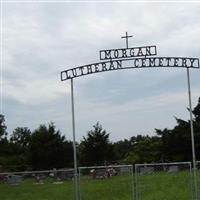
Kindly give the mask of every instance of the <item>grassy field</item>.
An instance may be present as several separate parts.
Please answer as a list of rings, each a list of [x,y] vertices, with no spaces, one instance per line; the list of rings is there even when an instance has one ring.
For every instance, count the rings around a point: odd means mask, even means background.
[[[44,184],[40,185],[33,184],[33,181],[29,180],[25,180],[22,184],[18,185],[16,185],[0,184],[0,200],[68,200],[73,199],[73,186],[72,181],[67,181],[62,184],[52,184],[52,182],[48,181],[44,182]]]
[[[192,195],[192,186],[191,177],[189,173],[187,172],[169,173],[163,172],[159,172],[161,173],[156,173],[151,175],[145,176],[140,176],[138,182],[138,199],[145,200],[157,200],[155,199],[161,200],[159,199],[166,200],[173,200],[171,199],[178,200],[186,200],[193,199]]]
[[[81,177],[80,188],[81,196],[81,200],[132,200],[134,196],[139,200],[187,200],[192,199],[191,192],[191,178],[188,172],[168,173],[164,173],[160,172],[155,174],[147,175],[140,175],[137,177],[138,181],[137,188],[138,193],[132,194],[133,184],[131,176],[121,176],[119,175],[108,179],[100,180],[94,180],[90,177],[85,176]],[[67,181],[62,184],[57,185],[48,180],[42,185],[35,185],[30,179],[23,181],[23,183],[17,186],[12,186],[5,183],[0,183],[0,199],[3,200],[69,200],[73,199],[73,181]]]
[[[119,176],[119,175],[108,179],[102,180],[95,179],[91,179],[91,177],[83,177],[81,180],[80,186],[81,190],[80,189],[81,195],[81,200],[132,200],[133,198],[133,181],[131,176]]]

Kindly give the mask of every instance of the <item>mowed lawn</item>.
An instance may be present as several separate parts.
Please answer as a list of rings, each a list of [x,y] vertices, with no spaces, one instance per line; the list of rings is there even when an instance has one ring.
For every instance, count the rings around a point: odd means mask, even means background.
[[[189,200],[193,199],[192,186],[193,183],[191,175],[189,172],[184,171],[182,172],[171,172],[173,173],[166,172],[162,172],[156,173],[149,175],[140,176],[138,177],[137,194],[137,199],[144,200],[175,200]]]
[[[44,184],[33,184],[33,180],[25,180],[24,182],[19,185],[10,185],[3,183],[5,184],[0,184],[0,200],[68,200],[73,199],[73,188],[72,181],[67,181],[62,184],[54,184],[50,181],[45,181]]]
[[[148,175],[141,175],[137,176],[137,192],[132,193],[133,189],[133,181],[131,176],[119,175],[104,180],[92,179],[91,177],[85,176],[81,177],[80,188],[81,200],[134,200],[132,199],[141,200],[187,200],[192,199],[191,186],[191,175],[187,172],[180,172],[172,173],[161,172]],[[17,186],[12,186],[5,183],[0,183],[0,200],[70,200],[74,199],[73,188],[73,181],[66,181],[62,184],[54,184],[48,180],[44,184],[40,185],[33,184],[33,181],[29,180],[25,180],[23,183]]]

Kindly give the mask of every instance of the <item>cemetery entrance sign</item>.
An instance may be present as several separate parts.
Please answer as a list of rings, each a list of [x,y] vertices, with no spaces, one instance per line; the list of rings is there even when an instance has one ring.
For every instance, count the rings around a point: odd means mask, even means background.
[[[100,60],[104,60],[106,61],[95,63],[89,64],[70,69],[61,72],[61,80],[63,81],[90,74],[115,70],[138,68],[170,67],[174,68],[178,67],[179,68],[199,68],[199,58],[175,57],[155,57],[157,54],[157,50],[155,45],[153,46],[148,46],[128,48],[103,50],[100,50],[99,54],[100,56]]]
[[[196,164],[194,140],[194,136],[192,116],[191,92],[190,87],[190,80],[189,69],[199,69],[199,58],[179,57],[157,57],[157,49],[155,45],[149,46],[136,47],[128,48],[128,39],[133,36],[128,36],[126,31],[126,36],[120,37],[126,40],[126,48],[116,49],[100,50],[99,54],[101,62],[94,63],[81,66],[61,71],[61,81],[71,80],[71,91],[72,113],[72,118],[73,138],[74,160],[74,178],[75,196],[76,200],[80,199],[79,198],[78,191],[78,185],[77,162],[76,147],[75,126],[74,103],[74,98],[73,79],[79,77],[91,74],[110,71],[128,69],[149,68],[153,68],[157,67],[164,68],[166,67],[171,68],[186,68],[187,72],[188,94],[189,99],[190,117],[190,124],[192,147],[192,153],[194,173],[195,196],[197,200],[197,189],[196,168]]]
[[[62,81],[78,77],[85,75],[101,72],[116,70],[125,69],[135,68],[164,67],[174,67],[172,68],[178,67],[199,68],[199,60],[196,58],[173,57],[146,57],[142,58],[133,58],[123,59],[111,60],[106,62],[102,62],[90,64],[63,71],[61,73],[61,79]]]

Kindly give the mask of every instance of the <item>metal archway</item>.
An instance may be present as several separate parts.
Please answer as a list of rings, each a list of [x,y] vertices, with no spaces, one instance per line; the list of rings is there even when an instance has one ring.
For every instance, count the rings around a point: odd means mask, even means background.
[[[195,145],[194,140],[194,132],[192,116],[191,90],[190,83],[190,76],[189,69],[199,69],[199,58],[183,57],[156,57],[157,53],[156,45],[148,46],[136,47],[128,48],[128,38],[133,37],[128,35],[126,31],[126,36],[120,37],[126,39],[126,48],[104,50],[100,50],[99,55],[100,55],[100,59],[105,61],[80,66],[66,70],[62,71],[60,75],[62,81],[71,80],[71,95],[72,117],[73,143],[74,161],[74,177],[75,199],[79,200],[78,181],[77,155],[76,150],[76,131],[75,124],[74,101],[74,94],[73,79],[79,77],[96,73],[118,70],[128,69],[147,68],[158,68],[156,67],[165,68],[186,68],[187,72],[188,96],[189,101],[190,117],[190,126],[191,134],[192,150],[193,172],[194,184],[195,188],[195,199],[198,199],[197,188],[196,165]]]

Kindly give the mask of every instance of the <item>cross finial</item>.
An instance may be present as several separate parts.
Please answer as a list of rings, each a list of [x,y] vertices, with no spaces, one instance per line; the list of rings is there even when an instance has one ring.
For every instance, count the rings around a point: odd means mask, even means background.
[[[128,48],[128,38],[132,37],[132,35],[130,36],[129,37],[127,32],[126,31],[126,36],[122,36],[121,38],[123,39],[126,38],[126,48]]]

